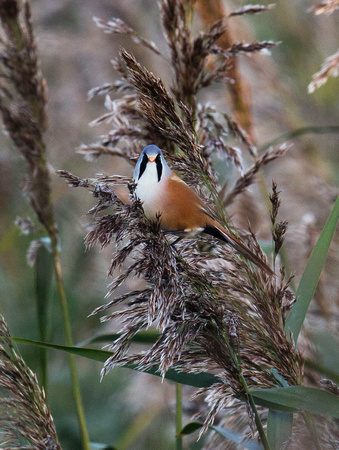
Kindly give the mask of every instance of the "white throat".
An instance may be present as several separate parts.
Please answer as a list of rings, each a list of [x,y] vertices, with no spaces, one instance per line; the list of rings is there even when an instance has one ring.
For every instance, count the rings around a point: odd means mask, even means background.
[[[136,196],[142,201],[145,214],[150,219],[155,218],[157,213],[161,212],[161,199],[163,198],[163,194],[166,181],[166,176],[163,172],[160,181],[158,181],[158,174],[156,164],[155,162],[148,162],[145,170],[140,178],[137,183],[137,186],[135,192]]]

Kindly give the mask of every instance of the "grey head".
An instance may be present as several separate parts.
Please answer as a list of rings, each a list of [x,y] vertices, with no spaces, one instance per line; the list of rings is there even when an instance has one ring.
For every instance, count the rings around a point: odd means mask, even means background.
[[[138,182],[141,177],[145,171],[148,163],[155,163],[157,169],[158,183],[164,176],[166,177],[170,175],[171,171],[166,161],[163,156],[162,151],[157,146],[153,145],[149,145],[145,147],[140,155],[135,168],[133,176],[134,181]]]

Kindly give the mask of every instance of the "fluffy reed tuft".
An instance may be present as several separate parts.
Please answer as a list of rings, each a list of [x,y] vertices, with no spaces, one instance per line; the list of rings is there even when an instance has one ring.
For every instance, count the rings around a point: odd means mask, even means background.
[[[56,237],[56,230],[54,219],[53,206],[50,199],[51,191],[49,181],[49,173],[46,162],[46,150],[43,135],[47,127],[46,104],[46,86],[39,67],[37,51],[31,20],[30,2],[14,1],[0,1],[0,14],[2,38],[0,42],[0,68],[1,72],[0,85],[0,112],[7,131],[15,146],[20,152],[26,161],[28,168],[25,192],[40,222],[45,228],[50,236]]]
[[[0,385],[2,392],[2,397],[0,403],[0,447],[10,449],[18,448],[23,449],[47,449],[54,450],[61,449],[58,440],[53,420],[50,412],[47,407],[44,392],[40,388],[36,376],[27,366],[18,353],[14,346],[7,326],[2,316],[0,316]]]

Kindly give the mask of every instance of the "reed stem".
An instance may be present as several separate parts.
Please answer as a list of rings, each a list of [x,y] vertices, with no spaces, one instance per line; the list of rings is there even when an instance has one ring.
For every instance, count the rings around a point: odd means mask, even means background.
[[[180,434],[182,429],[182,384],[178,383],[176,385],[176,450],[182,450],[183,446],[182,437]]]
[[[56,239],[52,239],[52,248],[56,278],[57,287],[62,311],[62,316],[66,339],[67,345],[72,348],[73,342],[72,336],[68,305],[63,280],[60,259],[60,252],[57,247]],[[83,450],[90,450],[90,442],[84,413],[78,377],[74,355],[69,354],[69,361],[73,390],[73,394],[76,406],[77,413],[81,435],[82,445]]]

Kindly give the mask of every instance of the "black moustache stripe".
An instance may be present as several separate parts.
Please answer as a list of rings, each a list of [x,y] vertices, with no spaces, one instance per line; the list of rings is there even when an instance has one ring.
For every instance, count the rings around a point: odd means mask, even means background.
[[[158,181],[159,182],[160,182],[163,168],[162,165],[160,154],[158,154],[155,160],[157,169]]]
[[[140,179],[140,178],[144,172],[146,168],[148,162],[148,158],[145,153],[143,156],[142,162],[141,160],[139,175],[138,179]]]

